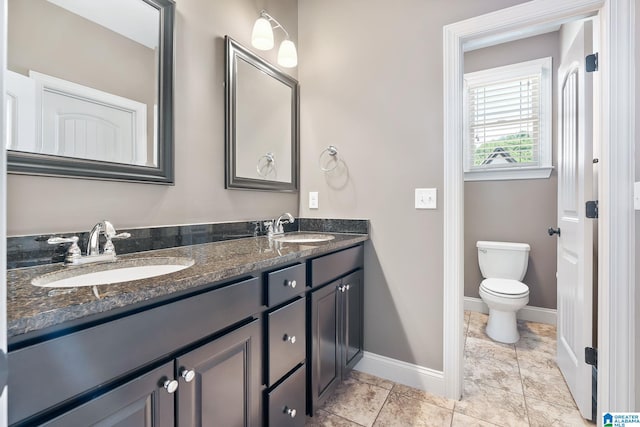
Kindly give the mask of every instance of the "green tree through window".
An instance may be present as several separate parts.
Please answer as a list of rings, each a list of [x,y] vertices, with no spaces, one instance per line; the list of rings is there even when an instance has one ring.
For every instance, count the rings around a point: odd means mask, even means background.
[[[484,143],[476,146],[474,153],[473,166],[479,166],[485,164],[491,163],[495,154],[500,153],[503,158],[512,159],[508,162],[523,164],[529,163],[534,164],[537,162],[534,149],[535,143],[534,139],[527,133],[518,133],[505,136],[493,141]]]

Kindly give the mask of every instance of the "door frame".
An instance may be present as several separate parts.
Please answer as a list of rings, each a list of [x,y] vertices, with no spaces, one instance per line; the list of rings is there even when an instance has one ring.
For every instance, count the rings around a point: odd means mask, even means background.
[[[4,254],[0,258],[0,350],[7,352],[6,323],[7,286],[6,277],[6,246],[6,203],[7,205],[6,188],[7,175],[6,168],[6,149],[4,144],[6,131],[5,114],[5,81],[7,38],[7,4],[6,0],[0,0],[0,102],[0,135],[1,145],[0,154],[0,254]],[[0,427],[7,427],[8,420],[7,387],[3,387],[0,391]]]
[[[634,72],[635,9],[634,0],[535,0],[519,5],[448,25],[443,28],[444,150],[444,245],[443,372],[446,396],[457,400],[462,396],[463,364],[464,228],[463,129],[463,94],[464,52],[546,32],[562,23],[596,14],[600,15],[600,70],[594,80],[601,88],[601,107],[598,116],[600,127],[598,137],[601,152],[599,180],[598,275],[598,414],[604,411],[632,411],[635,401],[635,314],[634,310],[635,294],[635,221],[632,200],[635,171],[635,80]]]

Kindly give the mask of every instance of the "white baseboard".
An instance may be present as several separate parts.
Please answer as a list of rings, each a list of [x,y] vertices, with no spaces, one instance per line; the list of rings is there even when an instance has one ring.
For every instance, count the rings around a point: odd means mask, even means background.
[[[365,351],[362,360],[353,368],[365,373],[406,385],[438,395],[445,396],[445,385],[443,372],[401,361]]]
[[[530,306],[526,306],[519,310],[516,315],[518,319],[529,321],[555,325],[557,324],[557,310]],[[464,297],[464,309],[470,311],[479,312],[487,314],[489,313],[488,307],[480,298],[468,297]]]

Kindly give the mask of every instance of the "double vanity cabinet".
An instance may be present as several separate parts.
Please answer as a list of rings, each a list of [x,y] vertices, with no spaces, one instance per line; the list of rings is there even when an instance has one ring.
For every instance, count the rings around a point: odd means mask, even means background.
[[[305,418],[319,407],[362,356],[363,308],[363,242],[366,236],[338,246],[329,246],[325,252],[316,249],[307,256],[304,251],[274,258],[266,269],[255,263],[256,270],[104,312],[85,321],[68,322],[69,327],[50,328],[48,334],[19,341],[9,349],[9,425],[79,426],[83,425],[118,426],[304,426]]]

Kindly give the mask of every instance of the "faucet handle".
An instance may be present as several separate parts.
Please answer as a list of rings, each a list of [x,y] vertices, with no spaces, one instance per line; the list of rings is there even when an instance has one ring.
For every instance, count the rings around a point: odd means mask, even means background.
[[[81,258],[81,251],[77,243],[79,239],[76,235],[71,237],[52,237],[47,240],[47,244],[55,244],[72,243],[67,250],[65,257],[65,263],[71,263],[76,260]]]
[[[106,235],[106,241],[104,247],[103,253],[106,254],[111,254],[115,255],[115,247],[112,241],[113,240],[127,239],[127,238],[131,237],[131,234],[127,232],[123,232],[123,233],[116,234],[111,236]]]
[[[110,236],[110,239],[120,240],[121,239],[127,239],[131,237],[131,234],[127,232],[123,232],[112,236]]]
[[[267,232],[268,235],[272,235],[274,231],[273,226],[273,221],[266,221],[263,223],[266,228]]]
[[[106,220],[102,220],[101,224],[102,232],[107,238],[111,238],[116,235],[116,231],[113,225],[110,221]]]
[[[48,245],[49,244],[53,244],[72,243],[78,244],[77,243],[79,239],[76,235],[71,237],[52,237],[47,240]]]

